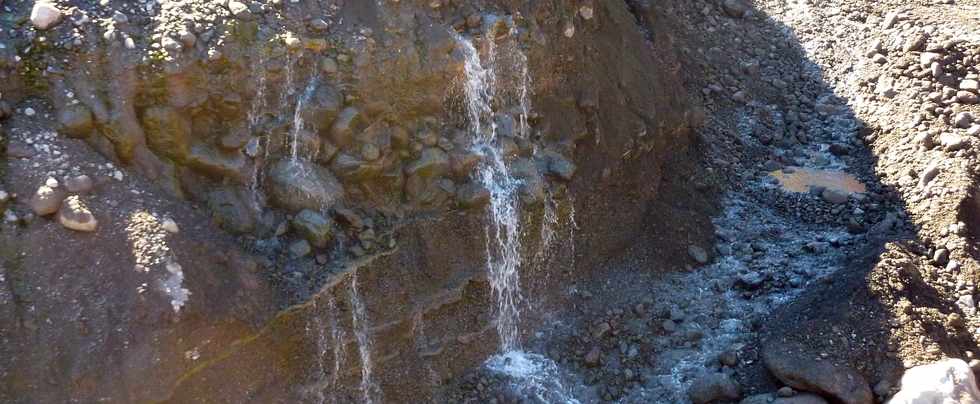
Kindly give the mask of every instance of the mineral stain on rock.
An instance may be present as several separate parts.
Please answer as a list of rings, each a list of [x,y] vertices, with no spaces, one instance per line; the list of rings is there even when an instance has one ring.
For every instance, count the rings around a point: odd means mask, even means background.
[[[866,186],[852,175],[842,171],[832,170],[825,170],[796,167],[788,167],[783,169],[772,171],[769,175],[777,180],[782,189],[791,192],[808,192],[814,188],[832,189],[846,193],[866,193]]]

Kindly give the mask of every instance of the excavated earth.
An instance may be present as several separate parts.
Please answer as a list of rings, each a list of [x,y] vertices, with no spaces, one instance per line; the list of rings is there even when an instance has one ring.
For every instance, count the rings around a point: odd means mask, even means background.
[[[980,196],[976,148],[980,146],[980,0],[703,0],[547,1],[493,0],[6,1],[0,2],[0,400],[4,402],[616,402],[883,403],[902,389],[900,379],[907,369],[951,357],[979,371],[977,285]],[[484,129],[492,128],[518,202],[519,246],[519,351],[501,352],[499,279],[494,279],[498,189],[481,181],[489,157],[474,146],[473,91],[481,66],[494,74]]]

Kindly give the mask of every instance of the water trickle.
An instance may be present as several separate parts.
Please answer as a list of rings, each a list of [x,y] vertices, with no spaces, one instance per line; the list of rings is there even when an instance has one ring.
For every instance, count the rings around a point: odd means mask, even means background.
[[[307,324],[307,332],[316,342],[316,350],[315,367],[312,375],[314,379],[312,385],[312,401],[321,404],[338,402],[337,391],[342,367],[346,366],[346,344],[347,332],[338,324],[336,300],[332,294],[327,297],[325,310],[318,312],[318,306],[315,302],[311,319],[311,324]],[[328,367],[329,359],[332,359],[332,367]]]
[[[302,115],[305,106],[310,100],[315,92],[318,81],[318,74],[314,73],[310,79],[304,91],[297,100],[293,118],[293,123],[290,138],[291,162],[297,162],[299,158],[299,153],[298,148],[299,138],[305,128],[305,124]]]
[[[357,272],[356,270],[351,273],[351,282],[349,292],[349,297],[352,308],[352,320],[354,332],[357,340],[359,353],[361,362],[361,383],[360,387],[363,401],[368,404],[376,402],[383,402],[380,388],[374,382],[372,378],[372,352],[373,344],[369,334],[369,320],[367,317],[366,309],[360,297],[357,286]]]
[[[257,81],[256,92],[247,116],[248,120],[248,133],[254,138],[249,143],[250,156],[255,158],[253,165],[252,180],[250,187],[252,198],[253,206],[256,210],[260,209],[262,197],[260,188],[262,172],[261,166],[264,161],[260,161],[257,157],[258,148],[261,147],[268,149],[268,142],[267,135],[260,137],[255,137],[255,132],[261,121],[262,114],[265,114],[266,105],[267,80],[265,66],[265,57],[260,55],[258,60],[254,67],[253,74]],[[265,138],[265,145],[263,147],[261,139]]]

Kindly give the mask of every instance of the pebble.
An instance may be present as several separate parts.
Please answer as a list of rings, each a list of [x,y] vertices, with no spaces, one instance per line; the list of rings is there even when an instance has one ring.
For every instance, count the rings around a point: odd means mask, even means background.
[[[165,218],[162,223],[162,228],[169,233],[174,234],[179,233],[179,227],[175,221],[171,218]]]
[[[85,193],[89,192],[93,189],[94,185],[92,180],[89,176],[85,175],[80,175],[68,179],[65,183],[65,186],[68,191],[72,193]]]
[[[30,201],[30,205],[35,214],[39,216],[46,216],[56,213],[67,196],[63,190],[43,185],[35,192]]]
[[[691,258],[695,260],[698,263],[703,265],[707,263],[709,259],[708,255],[705,249],[701,247],[694,245],[688,246],[688,252]]]

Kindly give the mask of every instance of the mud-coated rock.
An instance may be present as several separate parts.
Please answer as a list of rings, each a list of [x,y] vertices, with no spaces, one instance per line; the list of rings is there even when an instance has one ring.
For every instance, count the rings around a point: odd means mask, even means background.
[[[873,400],[873,395],[868,383],[861,374],[847,366],[836,365],[826,360],[816,360],[808,355],[802,353],[798,348],[787,346],[779,346],[771,344],[762,351],[763,362],[769,371],[778,379],[794,389],[816,393],[834,398],[845,404],[871,404]]]
[[[71,137],[80,138],[86,137],[91,133],[94,128],[94,120],[91,111],[84,105],[80,103],[68,105],[58,111],[57,118],[62,132]]]
[[[410,176],[418,176],[424,178],[431,178],[440,176],[446,173],[450,166],[449,156],[439,148],[430,147],[423,150],[420,157],[416,160],[412,162],[405,167],[405,173]]]
[[[980,391],[977,387],[974,374],[967,362],[957,359],[948,359],[943,361],[915,367],[906,371],[901,380],[901,389],[889,400],[887,404],[923,404],[944,403],[973,404],[980,403]]]
[[[330,131],[330,138],[333,143],[341,147],[344,147],[350,144],[355,130],[360,123],[362,116],[359,110],[354,107],[347,107],[341,111],[332,125]]]
[[[320,248],[324,248],[334,238],[333,225],[329,219],[316,212],[307,209],[302,211],[295,216],[291,223],[292,227],[306,240],[315,247]]]
[[[191,123],[189,118],[175,108],[167,106],[155,106],[146,109],[143,113],[142,122],[148,147],[157,154],[170,158],[178,162],[184,162],[191,151]]]
[[[467,183],[457,188],[456,196],[460,206],[467,209],[471,209],[480,208],[489,204],[491,196],[489,190],[481,184],[473,183]]]
[[[576,171],[576,165],[562,155],[556,152],[550,151],[544,153],[544,157],[547,165],[547,173],[551,176],[566,181],[570,181],[573,177]]]
[[[545,196],[545,181],[537,166],[530,159],[517,159],[511,163],[511,174],[521,181],[519,189],[519,194],[522,201],[529,204],[533,204],[544,200]]]
[[[256,215],[250,204],[249,196],[239,189],[235,188],[218,188],[208,193],[207,198],[207,202],[208,206],[212,212],[214,220],[218,225],[227,231],[237,234],[244,234],[252,232],[255,228],[256,220]]]
[[[244,154],[235,152],[226,152],[204,145],[197,145],[192,148],[190,152],[186,157],[186,164],[193,169],[198,172],[219,180],[227,179],[241,183],[245,181],[247,160]]]
[[[695,379],[688,391],[688,396],[694,404],[705,404],[720,400],[734,400],[740,397],[740,388],[736,382],[729,376],[723,373],[717,372],[713,373],[706,373]]]
[[[39,216],[45,216],[53,214],[57,212],[68,194],[62,189],[57,187],[53,188],[43,184],[32,196],[30,200],[30,205],[35,214]]]
[[[64,227],[72,230],[84,232],[94,232],[97,228],[98,222],[85,203],[76,195],[72,195],[65,199],[58,212],[58,220]]]
[[[301,115],[304,120],[319,129],[329,129],[344,106],[343,101],[343,97],[339,91],[333,86],[327,83],[322,83],[317,87],[308,101],[304,105]]]
[[[274,164],[269,170],[268,179],[268,190],[274,204],[284,209],[296,212],[306,209],[317,211],[328,210],[344,196],[344,188],[329,170],[311,163],[299,160],[291,161],[287,159]]]
[[[383,161],[367,161],[342,152],[336,156],[331,164],[331,168],[341,179],[351,182],[360,182],[374,179],[381,175],[383,168]]]

